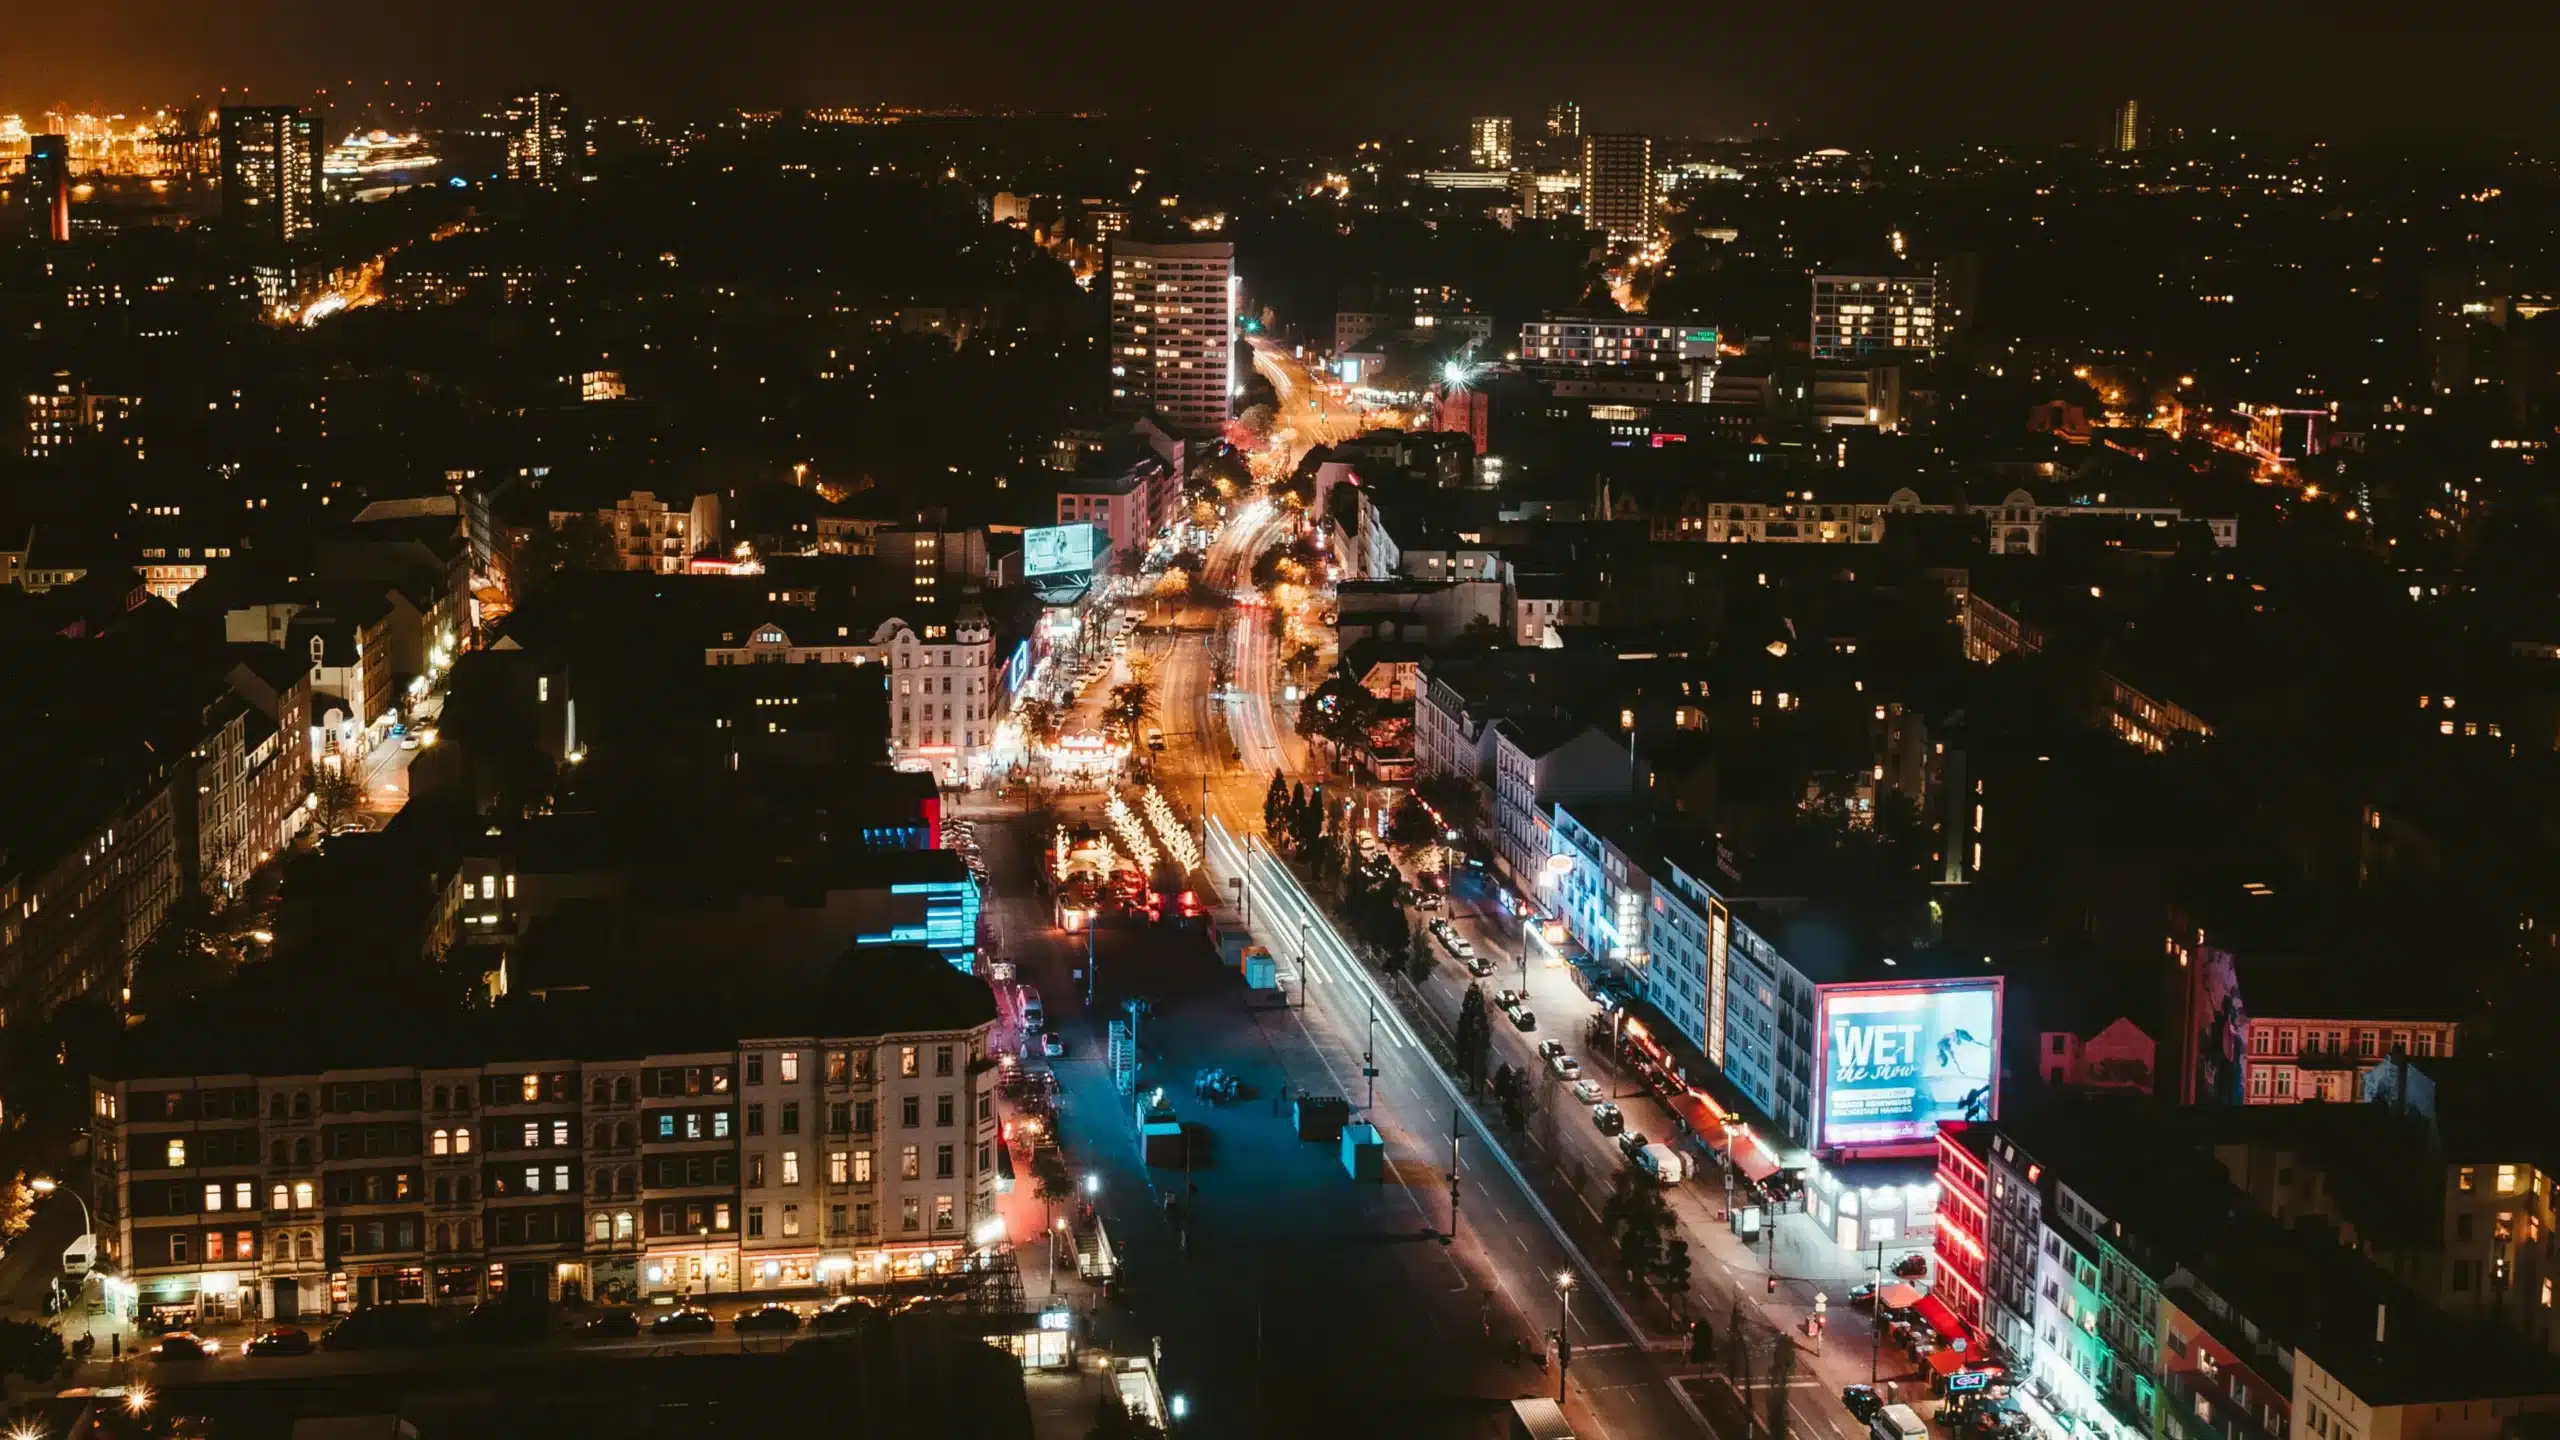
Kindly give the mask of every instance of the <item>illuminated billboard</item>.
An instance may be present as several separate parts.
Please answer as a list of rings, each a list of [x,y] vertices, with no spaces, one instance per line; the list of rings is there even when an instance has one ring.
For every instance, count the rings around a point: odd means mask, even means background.
[[[1024,534],[1024,578],[1031,579],[1046,576],[1091,571],[1095,565],[1095,527],[1084,524],[1071,525],[1029,529]]]
[[[1826,1149],[1870,1152],[1904,1150],[1922,1154],[1933,1148],[1939,1122],[1996,1119],[2002,980],[1993,977],[1955,981],[1894,982],[1822,987],[1820,993],[1819,1144]]]

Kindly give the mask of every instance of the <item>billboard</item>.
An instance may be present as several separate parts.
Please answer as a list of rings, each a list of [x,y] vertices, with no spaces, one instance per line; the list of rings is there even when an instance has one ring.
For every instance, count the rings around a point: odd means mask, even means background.
[[[1043,576],[1091,571],[1094,567],[1095,549],[1095,528],[1086,524],[1028,529],[1024,534],[1024,579],[1034,579]]]
[[[1988,976],[1979,980],[1901,982],[1823,987],[1820,992],[1819,1146],[1834,1150],[1926,1152],[1933,1147],[1939,1122],[1995,1119],[2003,981]]]

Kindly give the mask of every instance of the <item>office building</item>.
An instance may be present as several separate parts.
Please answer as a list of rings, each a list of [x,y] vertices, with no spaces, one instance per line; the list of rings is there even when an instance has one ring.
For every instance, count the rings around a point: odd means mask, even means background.
[[[1565,140],[1578,140],[1581,136],[1581,111],[1577,102],[1568,100],[1553,103],[1548,107],[1546,117],[1546,134],[1550,139]]]
[[[224,106],[219,118],[219,152],[223,222],[233,233],[289,242],[308,232],[316,223],[320,152],[317,119],[291,106]]]
[[[2132,153],[2145,148],[2148,121],[2138,100],[2128,99],[2117,105],[2113,111],[2109,133],[2109,148],[2117,152]]]
[[[1656,229],[1655,178],[1652,138],[1641,134],[1595,134],[1581,137],[1581,195],[1585,228],[1604,232],[1611,245],[1650,243]]]
[[[184,1324],[329,1315],[366,1305],[795,1292],[864,1288],[951,1270],[972,1253],[972,1226],[993,1212],[998,1181],[989,993],[919,948],[883,948],[847,961],[812,993],[785,1000],[703,998],[686,1013],[634,1012],[592,995],[440,1017],[434,1033],[391,1038],[317,1013],[242,1015],[217,1056],[200,1038],[143,1028],[92,1088],[92,1188],[102,1260],[133,1284],[140,1313]]]
[[[1111,393],[1115,408],[1132,414],[1153,411],[1184,431],[1215,431],[1227,421],[1234,380],[1235,271],[1233,246],[1230,242],[1149,243],[1114,234],[1108,243],[1112,309]]]
[[[25,167],[25,192],[30,208],[37,212],[36,230],[43,238],[56,242],[67,242],[70,236],[70,143],[64,134],[41,134],[30,137]]]
[[[566,97],[556,92],[535,92],[509,97],[501,113],[506,142],[506,169],[509,180],[549,187],[573,178],[585,153],[581,130]]]
[[[1511,163],[1511,118],[1507,116],[1481,116],[1471,119],[1469,133],[1469,154],[1471,166],[1478,170],[1507,170]]]
[[[1891,275],[1816,274],[1812,282],[1812,357],[1817,361],[1855,361],[1883,355],[1904,354],[1934,357],[1940,347],[1937,320],[1937,280],[1931,273]]]
[[[1551,314],[1522,324],[1517,357],[1523,365],[1573,367],[1678,367],[1686,360],[1712,360],[1718,355],[1719,333],[1713,325],[1653,317],[1600,317]]]

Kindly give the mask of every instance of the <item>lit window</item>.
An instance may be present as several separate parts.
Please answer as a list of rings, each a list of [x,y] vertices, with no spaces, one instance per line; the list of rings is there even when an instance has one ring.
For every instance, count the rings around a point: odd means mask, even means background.
[[[204,1186],[203,1209],[209,1212],[217,1212],[224,1208],[224,1194],[222,1185],[218,1183],[209,1183]]]
[[[168,1168],[184,1168],[187,1163],[187,1146],[184,1138],[171,1138],[166,1143],[166,1163]]]
[[[520,1081],[520,1090],[522,1101],[529,1103],[538,1101],[541,1093],[540,1077],[536,1074],[524,1074]]]
[[[2514,1193],[2517,1188],[2517,1167],[2513,1165],[2499,1165],[2497,1171],[2496,1192],[2502,1194]]]
[[[438,1128],[431,1133],[431,1153],[439,1156],[451,1153],[451,1135],[446,1129]]]
[[[468,1154],[471,1150],[471,1133],[467,1126],[455,1129],[453,1148],[455,1155]]]
[[[797,1150],[787,1150],[782,1153],[781,1183],[785,1185],[795,1185],[799,1183],[799,1165]]]
[[[294,1209],[309,1209],[314,1207],[316,1198],[316,1189],[314,1181],[305,1180],[294,1182],[293,1190]]]
[[[796,1083],[799,1072],[799,1057],[797,1052],[786,1051],[779,1054],[779,1079],[781,1083]]]

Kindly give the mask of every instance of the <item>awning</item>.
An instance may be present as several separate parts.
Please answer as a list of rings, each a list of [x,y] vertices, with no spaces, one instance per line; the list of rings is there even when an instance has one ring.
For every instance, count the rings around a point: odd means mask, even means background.
[[[1731,1151],[1736,1168],[1748,1179],[1756,1183],[1765,1180],[1776,1173],[1779,1167],[1757,1143],[1736,1144]]]
[[[1706,1102],[1691,1093],[1679,1092],[1666,1098],[1666,1107],[1701,1142],[1721,1149],[1726,1144],[1726,1132],[1722,1116]]]
[[[1962,1352],[1942,1348],[1931,1351],[1924,1357],[1927,1365],[1932,1373],[1941,1377],[1949,1376],[1963,1369],[1965,1357]]]
[[[1891,1310],[1907,1310],[1913,1308],[1925,1295],[1916,1288],[1907,1284],[1896,1283],[1885,1286],[1879,1293],[1877,1298],[1880,1308]]]
[[[1921,1296],[1914,1308],[1923,1321],[1942,1338],[1951,1340],[1962,1337],[1965,1333],[1964,1326],[1941,1299],[1932,1293]]]

